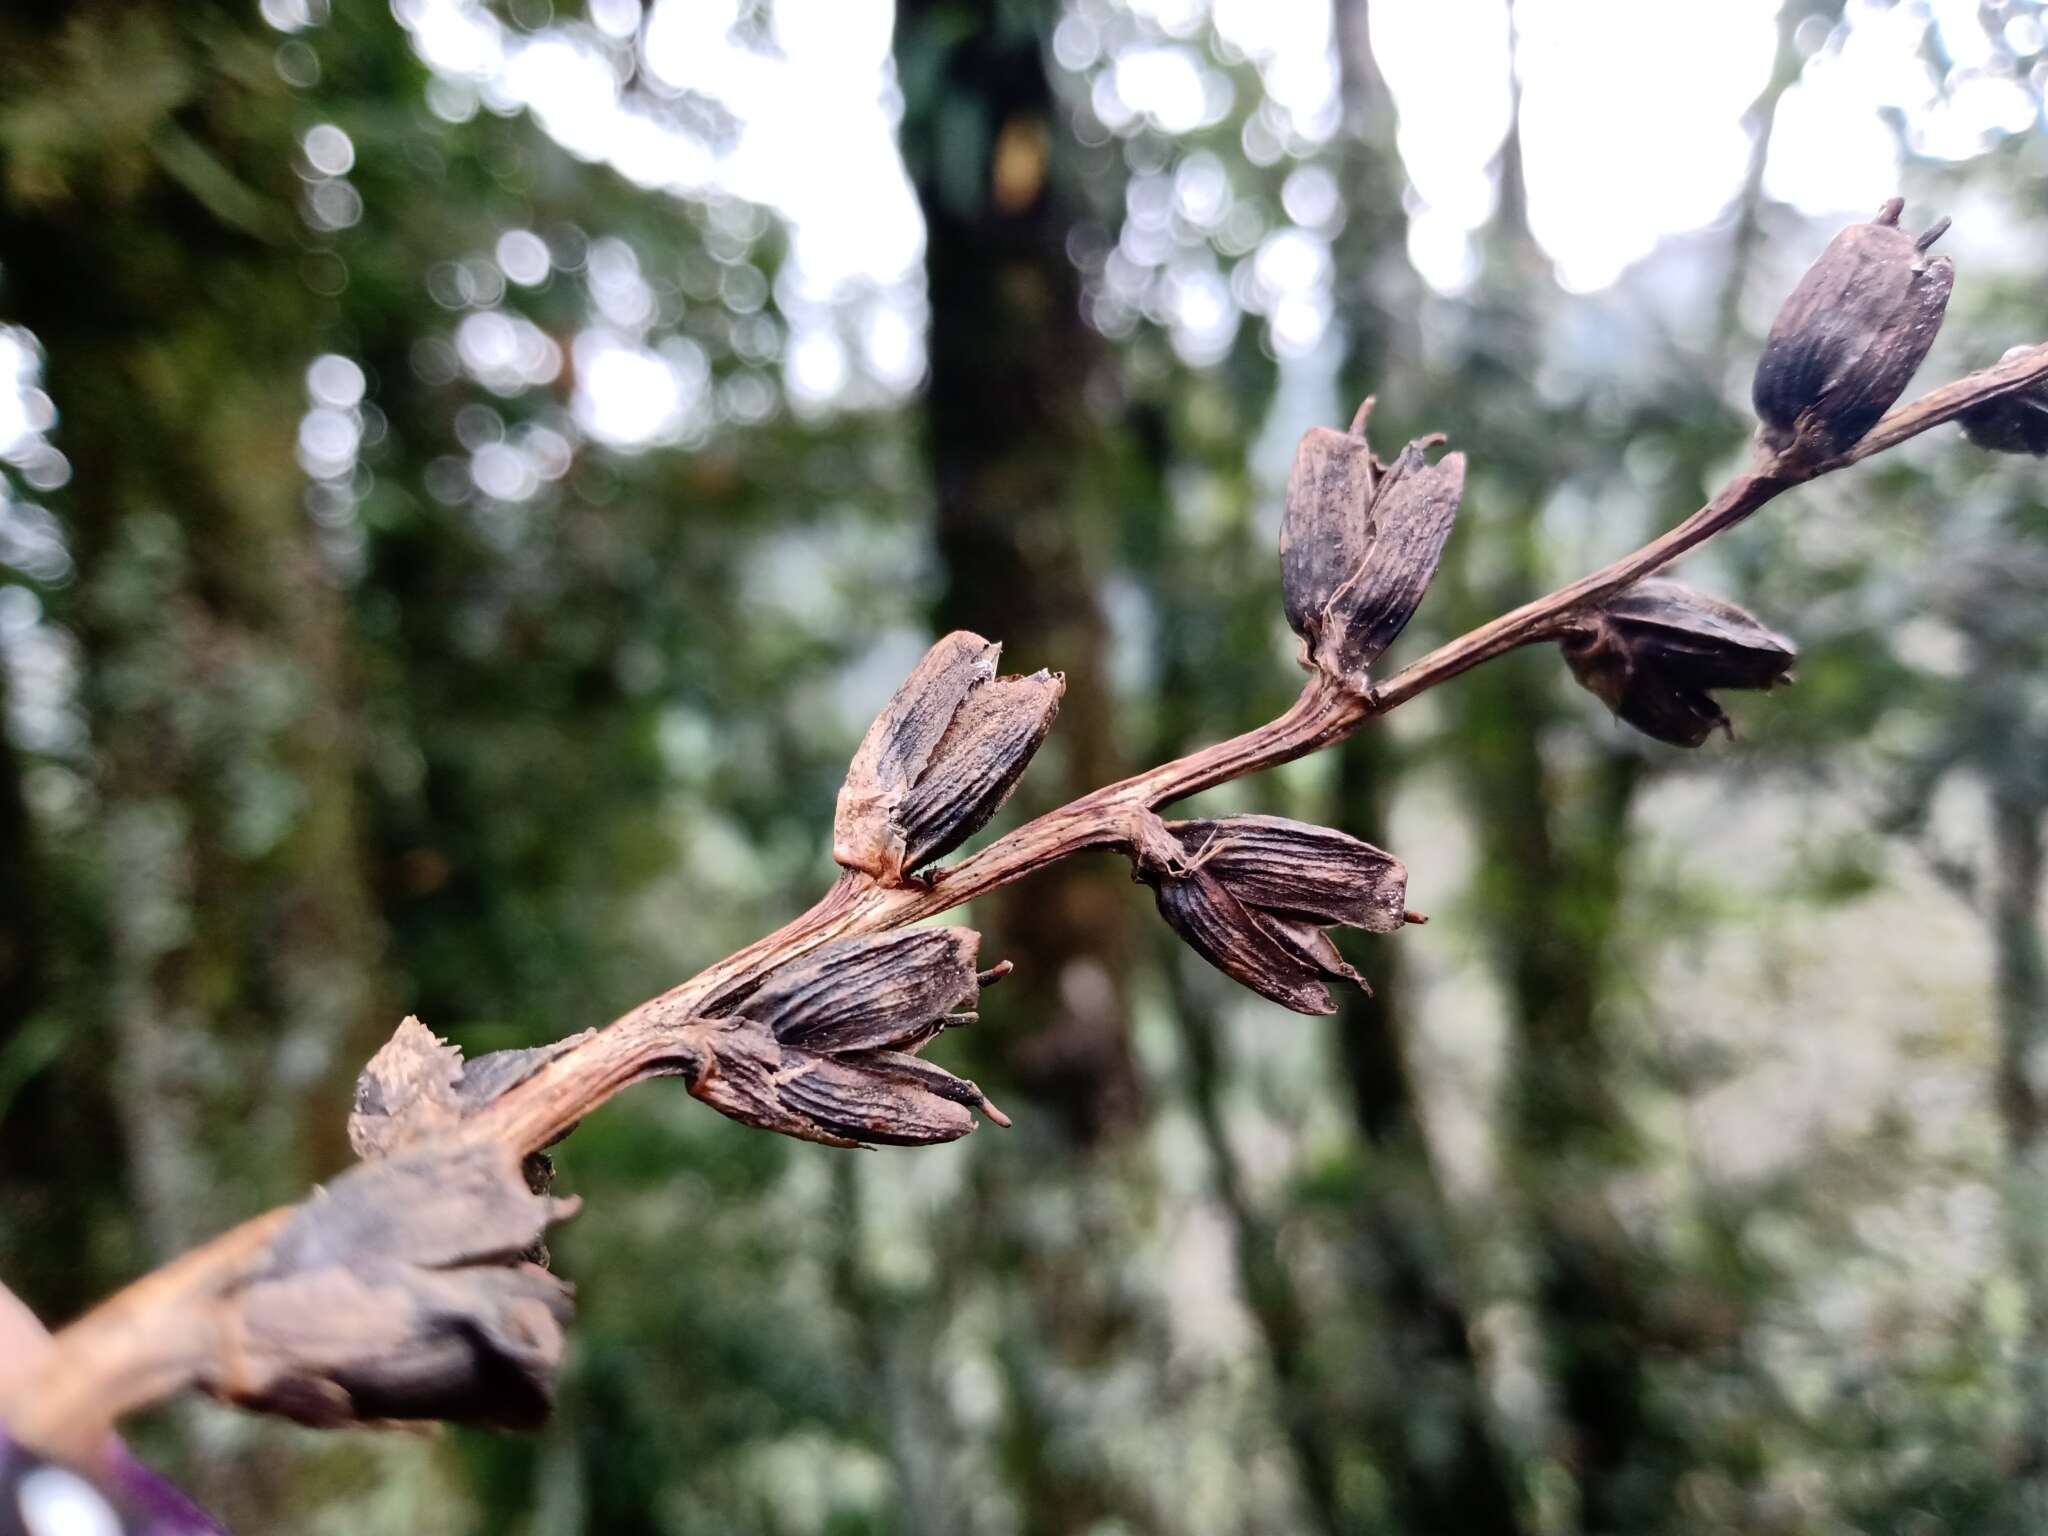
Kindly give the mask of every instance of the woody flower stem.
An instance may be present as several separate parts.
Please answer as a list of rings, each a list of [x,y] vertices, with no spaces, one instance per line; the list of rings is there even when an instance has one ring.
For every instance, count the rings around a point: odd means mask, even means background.
[[[566,1054],[469,1123],[474,1132],[531,1150],[563,1134],[582,1114],[640,1075],[682,1069],[673,1047],[678,1026],[775,967],[832,940],[896,928],[946,912],[1085,849],[1133,846],[1152,811],[1197,792],[1298,759],[1349,736],[1368,720],[1498,655],[1557,636],[1571,615],[1669,564],[1745,519],[1784,491],[1897,446],[1983,402],[2048,380],[2048,342],[1933,390],[1882,418],[1852,449],[1830,458],[1803,453],[1798,443],[1736,475],[1712,500],[1665,534],[1603,568],[1441,645],[1363,696],[1314,672],[1286,713],[1247,732],[1100,789],[1035,818],[921,886],[885,889],[859,876],[844,876],[820,902],[789,924],[622,1016],[580,1050]]]
[[[1459,636],[1363,693],[1316,671],[1285,714],[1252,730],[1090,793],[1030,821],[927,881],[885,888],[863,874],[845,874],[815,906],[780,929],[559,1050],[529,1076],[469,1114],[424,1152],[450,1158],[488,1146],[518,1157],[548,1147],[619,1090],[644,1078],[702,1071],[715,1023],[704,1016],[774,970],[834,940],[894,930],[953,909],[1087,848],[1143,849],[1157,833],[1156,810],[1199,791],[1300,758],[1348,736],[1365,722],[1498,655],[1563,634],[1572,617],[1731,528],[1786,490],[1885,451],[1992,399],[2048,381],[2048,343],[2021,351],[1890,412],[1849,449],[1829,455],[1801,441],[1759,458],[1680,525],[1604,568]],[[260,1216],[135,1283],[56,1336],[48,1362],[0,1395],[0,1419],[22,1443],[87,1460],[115,1417],[199,1382],[222,1378],[194,1353],[234,1348],[237,1290],[259,1271],[286,1218],[303,1207]]]

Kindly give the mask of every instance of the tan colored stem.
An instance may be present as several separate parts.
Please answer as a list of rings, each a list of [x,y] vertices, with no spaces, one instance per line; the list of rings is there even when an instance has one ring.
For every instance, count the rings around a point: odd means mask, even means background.
[[[264,1262],[272,1240],[294,1211],[285,1206],[250,1220],[134,1282],[55,1335],[42,1359],[0,1393],[0,1420],[17,1441],[53,1456],[80,1463],[95,1459],[117,1418],[187,1388],[217,1351],[214,1301]]]

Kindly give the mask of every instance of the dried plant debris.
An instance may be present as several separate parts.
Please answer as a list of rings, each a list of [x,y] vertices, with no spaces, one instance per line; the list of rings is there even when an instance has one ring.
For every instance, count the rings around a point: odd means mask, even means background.
[[[2038,384],[2032,387],[2009,392],[1964,411],[1958,419],[1966,438],[1978,447],[1998,452],[2048,455],[2048,385]],[[2000,358],[2001,363],[2035,349],[2022,344],[2008,349]]]
[[[932,647],[864,736],[839,794],[834,829],[834,860],[890,886],[901,885],[912,872],[959,846],[990,819],[1008,797],[1052,725],[1065,684],[1062,676],[1041,670],[1028,676],[996,677],[1000,646],[963,630],[947,635]]]
[[[574,1048],[589,1036],[588,1030],[538,1048],[492,1052],[466,1062],[460,1049],[434,1035],[415,1017],[408,1016],[359,1074],[348,1127],[351,1146],[363,1159],[385,1156],[427,1138],[451,1131],[465,1118],[532,1075],[547,1062]]]
[[[1798,651],[1791,641],[1763,626],[1746,610],[1671,579],[1651,577],[1613,595],[1593,611],[1581,615],[1560,645],[1575,678],[1629,725],[1661,741],[1696,748],[1718,727],[1733,735],[1731,722],[1710,693],[1719,688],[1766,689],[1789,682]]]
[[[947,1027],[972,1022],[975,1014],[957,1011],[977,997],[982,980],[975,972],[979,935],[963,927],[903,930],[832,943],[776,971],[738,1005],[735,1017],[699,1023],[692,1041],[704,1055],[685,1076],[692,1093],[735,1120],[795,1137],[844,1147],[870,1143],[918,1145],[957,1139],[975,1128],[974,1110],[1005,1126],[1010,1122],[973,1083],[935,1067],[916,1054]]]
[[[1368,399],[1348,433],[1311,427],[1301,442],[1289,480],[1281,536],[1283,592],[1288,621],[1301,640],[1303,664],[1363,689],[1368,669],[1407,625],[1433,579],[1463,493],[1465,456],[1452,452],[1433,464],[1426,457],[1441,435],[1409,442],[1390,467],[1375,459],[1363,431],[1372,402]]]
[[[1174,930],[1205,959],[1253,991],[1298,1012],[1316,1015],[1335,1012],[1328,981],[1365,982],[1344,960],[1324,930],[1334,924],[1387,933],[1415,919],[1405,908],[1406,869],[1394,856],[1339,831],[1277,817],[1248,815],[1155,824],[1135,856],[1137,877],[1153,887],[1160,911]]]
[[[297,1208],[272,1243],[268,1264],[224,1295],[218,1309],[219,1344],[201,1368],[198,1385],[221,1399],[320,1426],[383,1421],[441,1419],[505,1427],[532,1427],[551,1407],[571,1310],[571,1287],[521,1256],[537,1247],[547,1225],[573,1214],[577,1203],[531,1193],[513,1149],[485,1144],[453,1149],[442,1143],[359,1165]]]
[[[1764,446],[1781,453],[1799,442],[1823,457],[1843,453],[1861,439],[1897,400],[1924,359],[1939,330],[1953,283],[1953,263],[1926,253],[1948,224],[1945,218],[1917,237],[1898,227],[1904,202],[1888,200],[1874,220],[1841,230],[1801,280],[1776,316],[1754,376],[1753,397]]]

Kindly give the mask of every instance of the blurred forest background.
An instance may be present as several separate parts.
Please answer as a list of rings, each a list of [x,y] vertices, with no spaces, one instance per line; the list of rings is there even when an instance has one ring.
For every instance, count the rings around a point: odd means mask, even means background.
[[[1835,227],[1902,191],[1912,226],[1952,212],[1957,296],[1923,384],[2046,334],[2048,16],[2027,0],[1001,0],[8,0],[0,38],[0,1277],[54,1322],[182,1248],[338,1171],[354,1072],[407,1011],[474,1051],[537,1042],[600,1022],[789,917],[826,885],[832,796],[859,733],[936,629],[969,625],[1070,679],[1061,722],[1018,799],[1026,810],[1270,716],[1298,686],[1277,591],[1278,495],[1297,435],[1376,392],[1380,441],[1443,429],[1474,464],[1443,578],[1394,660],[1593,566],[1688,512],[1746,453],[1748,372],[1775,305]],[[849,1156],[745,1130],[656,1084],[607,1107],[560,1150],[564,1186],[588,1201],[553,1246],[581,1301],[563,1404],[539,1437],[322,1435],[194,1404],[135,1425],[140,1449],[246,1532],[1278,1533],[2023,1532],[2048,1523],[2048,976],[2040,905],[2048,786],[2048,488],[2033,461],[1994,461],[1946,431],[1791,496],[1684,568],[1802,642],[1797,688],[1731,700],[1740,738],[1686,755],[1619,729],[1545,648],[1491,664],[1339,749],[1202,801],[1328,821],[1400,852],[1431,926],[1356,947],[1375,988],[1328,1022],[1283,1015],[1176,951],[1120,862],[1081,859],[970,913],[1019,972],[948,1052],[1019,1119],[944,1149]]]

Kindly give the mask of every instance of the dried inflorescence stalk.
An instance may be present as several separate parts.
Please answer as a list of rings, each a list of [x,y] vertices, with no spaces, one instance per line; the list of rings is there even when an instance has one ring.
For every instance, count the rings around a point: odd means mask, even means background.
[[[1402,862],[1337,830],[1257,814],[1168,823],[1156,812],[1177,798],[1315,752],[1411,697],[1522,644],[1557,641],[1575,677],[1635,729],[1689,747],[1729,722],[1712,693],[1788,681],[1795,648],[1742,609],[1652,574],[1792,487],[1956,419],[1981,446],[2040,454],[2048,440],[2048,345],[2023,350],[1888,415],[1942,320],[1953,271],[1898,227],[1897,202],[1834,241],[1779,315],[1756,374],[1760,459],[1683,524],[1612,565],[1446,643],[1385,682],[1369,673],[1422,602],[1452,528],[1464,481],[1463,455],[1429,456],[1439,437],[1416,439],[1385,465],[1365,441],[1363,407],[1349,431],[1311,430],[1290,477],[1281,544],[1283,605],[1311,679],[1281,718],[1050,811],[941,873],[928,868],[988,822],[1051,729],[1063,684],[1056,674],[998,677],[998,646],[962,631],[937,642],[862,740],[838,800],[833,855],[850,873],[793,923],[594,1033],[469,1061],[410,1019],[365,1069],[349,1131],[363,1163],[304,1205],[250,1222],[138,1283],[58,1336],[50,1358],[0,1397],[0,1417],[20,1443],[87,1461],[118,1414],[188,1386],[321,1424],[425,1416],[530,1423],[551,1400],[570,1292],[543,1269],[542,1231],[574,1206],[550,1197],[543,1148],[623,1086],[650,1076],[679,1075],[694,1095],[743,1123],[834,1146],[949,1141],[1000,1115],[977,1087],[923,1057],[1002,968],[980,973],[972,930],[912,926],[1086,848],[1120,847],[1176,932],[1205,958],[1256,993],[1304,1013],[1332,1011],[1328,982],[1360,979],[1329,939],[1336,926],[1387,933],[1412,920]]]

